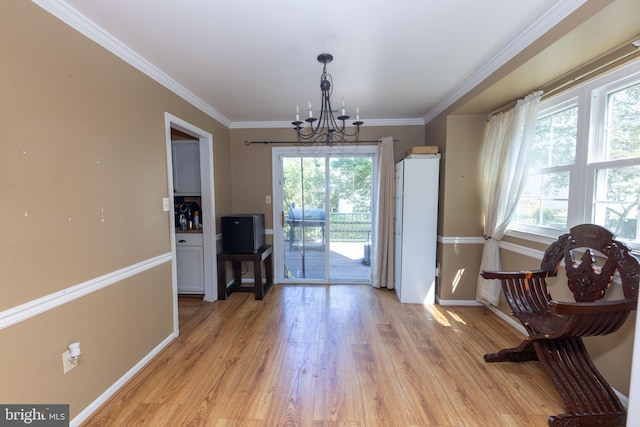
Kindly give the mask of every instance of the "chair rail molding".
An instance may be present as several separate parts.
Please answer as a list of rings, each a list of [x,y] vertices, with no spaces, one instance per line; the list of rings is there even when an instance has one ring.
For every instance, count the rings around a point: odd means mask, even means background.
[[[483,244],[485,240],[481,237],[447,237],[438,235],[437,241],[442,244]]]
[[[81,283],[0,312],[0,330],[4,329],[80,298],[133,276],[165,263],[173,260],[173,256],[170,252],[151,258]]]

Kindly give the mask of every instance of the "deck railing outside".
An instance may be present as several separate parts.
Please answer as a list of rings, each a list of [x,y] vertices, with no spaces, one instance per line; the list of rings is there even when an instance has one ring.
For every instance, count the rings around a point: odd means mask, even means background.
[[[368,242],[371,237],[371,230],[372,224],[371,217],[371,213],[330,213],[330,221],[329,228],[331,241],[358,242]],[[305,223],[305,240],[310,239],[321,239],[325,231],[323,227],[319,226],[317,220],[309,222],[310,226]],[[285,217],[286,225],[284,236],[291,236],[290,229],[291,225],[289,221],[289,216]],[[295,228],[295,240],[299,240],[301,236],[299,235],[302,227],[298,224]]]
[[[331,241],[345,241],[366,242],[370,240],[371,230],[371,213],[330,213],[330,237]]]
[[[368,281],[370,277],[371,252],[371,230],[372,222],[370,213],[330,213],[328,228],[324,220],[311,218],[303,220],[297,219],[291,220],[286,216],[284,234],[286,243],[285,264],[287,270],[291,275],[287,277],[323,278],[325,273],[325,253],[326,245],[330,244],[331,251],[330,255],[331,275],[332,279]],[[304,239],[301,238],[304,231]]]

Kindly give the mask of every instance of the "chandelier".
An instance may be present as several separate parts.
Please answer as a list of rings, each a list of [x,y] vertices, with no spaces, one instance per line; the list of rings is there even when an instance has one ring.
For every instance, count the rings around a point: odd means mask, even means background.
[[[296,105],[296,120],[292,123],[297,133],[298,139],[302,144],[310,145],[316,142],[325,142],[327,145],[333,142],[357,142],[359,135],[359,128],[364,122],[360,121],[359,112],[359,106],[356,110],[356,119],[353,123],[355,130],[351,133],[347,132],[346,127],[346,121],[351,117],[346,114],[345,102],[343,97],[341,105],[341,116],[335,117],[331,106],[332,82],[333,84],[332,76],[326,72],[326,64],[332,61],[334,57],[330,54],[324,53],[317,57],[318,62],[324,64],[320,80],[320,86],[322,94],[320,113],[318,118],[313,117],[312,105],[310,100],[308,104],[308,111],[309,117],[303,121],[310,123],[308,128],[303,128],[304,122],[300,120],[299,109]]]

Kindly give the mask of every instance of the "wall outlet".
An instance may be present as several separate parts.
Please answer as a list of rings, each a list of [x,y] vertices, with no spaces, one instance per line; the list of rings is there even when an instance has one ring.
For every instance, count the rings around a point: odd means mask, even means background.
[[[271,204],[271,197],[270,195],[266,195],[265,200],[266,204],[269,204],[267,205]]]
[[[68,350],[63,353],[62,352],[63,368],[64,374],[77,367],[78,365],[78,361],[74,362],[70,360],[69,359],[70,353]]]

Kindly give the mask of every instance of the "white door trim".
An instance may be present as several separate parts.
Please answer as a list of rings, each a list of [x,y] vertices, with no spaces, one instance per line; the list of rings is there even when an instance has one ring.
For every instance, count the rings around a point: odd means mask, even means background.
[[[353,155],[373,155],[372,188],[372,197],[377,198],[375,191],[377,187],[378,173],[377,167],[378,157],[378,145],[343,145],[329,146],[325,145],[319,146],[312,146],[272,147],[272,189],[273,201],[272,205],[273,211],[273,241],[274,283],[282,283],[284,278],[284,266],[283,229],[281,221],[282,209],[282,169],[280,165],[280,157],[284,155],[291,156],[300,156]],[[296,283],[313,283],[318,281],[306,279],[296,279]],[[373,219],[377,214],[375,208],[377,202],[373,199]],[[371,242],[375,241],[374,235]]]
[[[214,180],[213,135],[169,113],[165,113],[165,122],[168,178],[168,189],[170,201],[173,197],[173,178],[171,136],[171,127],[199,139],[201,180],[201,195],[203,231],[204,277],[204,301],[214,301],[218,299],[217,290],[217,278],[215,272],[216,246],[216,226]],[[172,265],[172,273],[174,304],[174,330],[178,334],[177,283],[176,260],[175,224],[172,218],[170,225],[171,252],[173,256]]]

